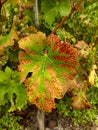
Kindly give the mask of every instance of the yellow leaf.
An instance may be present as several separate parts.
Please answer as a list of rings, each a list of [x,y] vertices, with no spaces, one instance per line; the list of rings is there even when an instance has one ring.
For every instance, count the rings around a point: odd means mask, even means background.
[[[88,77],[89,83],[92,85],[94,85],[96,76],[97,76],[95,70],[96,69],[92,69],[90,72],[90,73]]]

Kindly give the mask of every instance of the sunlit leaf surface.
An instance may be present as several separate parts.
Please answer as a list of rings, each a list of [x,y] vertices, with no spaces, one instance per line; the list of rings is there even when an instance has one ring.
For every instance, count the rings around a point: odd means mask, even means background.
[[[75,74],[75,69],[77,68],[78,64],[78,54],[77,50],[72,47],[71,45],[64,42],[63,43],[61,42],[60,41],[59,37],[55,35],[50,35],[47,39],[46,36],[41,32],[36,33],[38,34],[31,34],[31,35],[24,38],[19,41],[19,46],[21,49],[20,53],[19,54],[19,63],[20,63],[18,68],[19,68],[21,78],[21,82],[25,82],[25,84],[28,96],[31,103],[34,104],[40,109],[44,111],[51,112],[53,107],[54,109],[55,107],[55,102],[54,100],[55,98],[60,99],[64,96],[65,92],[70,88],[67,84],[67,80],[70,80],[74,78]]]

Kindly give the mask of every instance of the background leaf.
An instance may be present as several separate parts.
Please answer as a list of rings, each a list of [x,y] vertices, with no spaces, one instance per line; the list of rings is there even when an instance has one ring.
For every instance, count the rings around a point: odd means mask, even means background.
[[[18,72],[15,72],[11,70],[11,69],[7,67],[5,70],[5,72],[1,71],[0,70],[0,74],[1,72],[3,76],[2,80],[0,80],[0,94],[1,92],[0,97],[0,105],[5,105],[5,103],[9,103],[9,101],[11,105],[9,111],[13,111],[17,109],[19,109],[19,110],[24,107],[24,104],[25,106],[27,102],[27,98],[26,91],[24,85],[19,83],[19,81],[20,83],[19,78],[20,80]]]
[[[71,9],[70,1],[68,0],[62,0],[61,2],[57,1],[52,1],[51,3],[51,0],[49,0],[45,1],[47,0],[43,0],[41,4],[41,12],[43,13],[43,17],[45,21],[48,25],[52,25],[52,24],[55,20],[55,19],[59,14],[59,12],[61,16],[67,16],[69,13]]]
[[[0,39],[0,54],[1,56],[4,52],[5,48],[9,46],[13,46],[14,44],[14,40],[18,40],[18,36],[15,31],[15,30],[12,29],[10,33],[9,34],[5,36],[1,36]]]

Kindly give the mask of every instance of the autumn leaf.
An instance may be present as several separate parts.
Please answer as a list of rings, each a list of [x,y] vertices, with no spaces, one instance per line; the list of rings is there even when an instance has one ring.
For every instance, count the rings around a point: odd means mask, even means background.
[[[67,88],[67,81],[68,79],[72,79],[75,75],[75,69],[77,68],[78,64],[78,53],[76,49],[75,49],[70,45],[66,43],[61,43],[58,36],[53,35],[47,38],[46,37],[44,33],[40,32],[36,33],[38,34],[31,34],[31,35],[24,38],[19,41],[19,46],[21,49],[20,53],[19,54],[19,67],[18,67],[20,72],[21,82],[24,82],[26,87],[27,93],[29,97],[30,102],[33,104],[34,104],[40,109],[44,111],[51,112],[54,107],[55,109],[55,98],[60,99],[61,99],[69,88],[68,86]]]
[[[63,75],[67,77],[68,79],[72,79],[74,78],[76,74],[76,70],[78,66],[78,51],[74,48],[72,48],[74,47],[64,41],[60,42],[60,37],[53,34],[48,37],[48,42],[52,44],[53,42],[54,44],[53,51],[54,51],[59,48],[58,54],[59,52],[59,54],[63,54],[64,55],[60,55],[52,56],[56,59],[64,62],[66,64],[59,64],[59,66],[60,66],[65,69],[65,68],[71,72],[67,74],[66,73],[68,72],[64,73],[63,71]]]
[[[86,97],[86,95],[85,91],[83,91],[79,90],[81,91],[77,90],[76,93],[77,94],[72,97],[72,106],[77,109],[81,109],[80,110],[84,108],[88,108],[89,109],[90,108],[90,104]]]
[[[0,39],[0,55],[3,54],[4,51],[6,47],[11,46],[15,45],[14,44],[14,40],[18,40],[18,36],[15,31],[15,30],[12,29],[10,33],[9,34],[5,36],[1,36]]]
[[[98,66],[94,65],[93,66],[88,77],[88,80],[91,85],[94,85],[97,75],[95,69],[97,69],[97,67]]]
[[[78,41],[75,46],[79,51],[80,55],[80,56],[85,58],[89,55],[90,49],[88,45],[85,41],[81,40],[82,41]]]

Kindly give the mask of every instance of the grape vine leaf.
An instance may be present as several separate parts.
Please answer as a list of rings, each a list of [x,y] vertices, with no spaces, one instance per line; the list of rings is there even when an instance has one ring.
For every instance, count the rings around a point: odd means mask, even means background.
[[[67,16],[71,10],[71,7],[70,0],[62,0],[59,4],[58,8],[59,8],[60,15],[63,16]]]
[[[14,40],[18,40],[18,36],[15,31],[13,28],[9,34],[5,36],[1,36],[0,39],[0,55],[2,55],[6,47],[11,46],[15,45],[14,44]]]
[[[19,110],[23,108],[26,104],[27,102],[27,98],[26,91],[24,85],[19,83],[20,79],[18,72],[15,72],[13,71],[8,67],[7,66],[4,72],[2,71],[0,71],[0,105],[5,105],[5,103],[9,103],[9,101],[11,105],[9,111],[14,111],[15,109],[19,109]]]
[[[69,13],[71,9],[71,7],[70,0],[64,0],[60,1],[60,2],[56,0],[51,2],[51,0],[46,0],[48,1],[44,0],[43,0],[41,4],[41,11],[43,15],[43,18],[48,25],[52,25],[52,24],[55,20],[55,19],[59,13],[60,14],[62,18],[62,16],[67,16]]]
[[[81,109],[85,108],[89,109],[90,108],[90,104],[86,96],[86,91],[82,90],[82,92],[80,89],[80,92],[78,88],[77,90],[74,90],[74,94],[72,98],[72,106],[77,109]]]
[[[18,66],[20,74],[21,79],[20,81],[25,83],[25,85],[29,99],[32,104],[34,104],[40,109],[44,111],[51,112],[53,107],[54,109],[55,107],[55,103],[54,99],[56,98],[61,99],[65,93],[69,88],[68,86],[67,88],[67,79],[72,79],[75,75],[75,69],[77,68],[78,64],[78,54],[77,50],[70,45],[66,43],[62,43],[60,42],[60,38],[57,36],[53,35],[47,38],[44,36],[46,35],[41,32],[39,32],[35,34],[32,34],[24,38],[19,41],[19,46],[21,49],[21,51],[19,53],[19,66]]]

